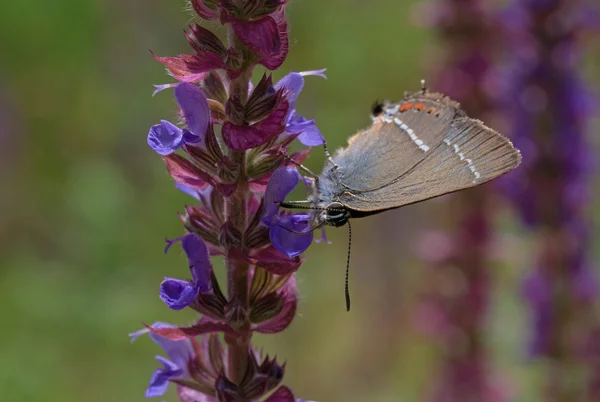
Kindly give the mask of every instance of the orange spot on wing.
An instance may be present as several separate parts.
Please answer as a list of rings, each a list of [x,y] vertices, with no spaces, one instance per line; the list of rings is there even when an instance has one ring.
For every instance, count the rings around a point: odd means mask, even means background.
[[[399,111],[402,112],[412,109],[414,105],[415,104],[411,102],[403,104],[400,108]]]
[[[407,102],[409,103],[404,103],[399,109],[400,112],[403,112],[414,109],[415,110],[420,111],[424,110],[426,106],[425,105],[424,103],[419,103]]]

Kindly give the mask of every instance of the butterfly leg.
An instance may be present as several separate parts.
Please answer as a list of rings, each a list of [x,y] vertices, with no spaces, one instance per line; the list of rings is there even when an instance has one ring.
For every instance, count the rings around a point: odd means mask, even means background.
[[[300,169],[305,173],[308,175],[317,182],[318,182],[318,175],[300,163],[294,160],[288,155],[287,154],[282,152],[281,155],[291,163]]]
[[[323,146],[325,155],[330,163],[332,164],[334,170],[339,168],[339,167],[334,161],[327,147],[327,144],[325,140],[323,143]]]

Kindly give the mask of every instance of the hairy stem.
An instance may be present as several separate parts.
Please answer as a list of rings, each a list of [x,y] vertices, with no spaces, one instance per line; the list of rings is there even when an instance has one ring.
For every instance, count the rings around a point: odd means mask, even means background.
[[[235,259],[229,253],[226,257],[227,273],[227,284],[230,307],[235,311],[235,334],[225,334],[225,340],[228,346],[228,379],[239,385],[246,371],[248,361],[251,335],[248,311],[249,305],[249,264]],[[246,174],[246,158],[245,151],[231,152],[229,156],[239,168],[236,191],[226,200],[226,218],[242,235],[240,247],[243,253],[246,248],[243,234],[246,230],[247,220],[247,210],[249,186]],[[251,69],[247,69],[237,78],[230,82],[230,96],[236,96],[244,105],[247,99],[249,82],[252,73]],[[240,52],[243,52],[243,45],[239,42],[230,28],[229,35],[230,45]]]

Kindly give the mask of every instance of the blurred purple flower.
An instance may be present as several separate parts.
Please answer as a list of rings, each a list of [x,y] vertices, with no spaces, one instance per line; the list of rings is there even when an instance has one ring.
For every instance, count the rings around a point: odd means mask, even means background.
[[[530,0],[514,3],[505,14],[514,47],[514,58],[506,74],[506,98],[512,100],[507,109],[512,119],[513,141],[523,152],[524,167],[506,178],[507,187],[524,223],[532,229],[549,228],[543,237],[539,266],[525,281],[525,294],[533,310],[535,325],[533,329],[532,352],[536,355],[547,355],[552,348],[567,346],[550,345],[551,332],[561,331],[556,310],[556,280],[566,281],[572,298],[591,300],[595,288],[594,277],[584,261],[589,234],[586,227],[585,209],[589,194],[589,176],[593,168],[593,155],[585,137],[586,123],[593,108],[594,100],[577,73],[577,60],[581,58],[577,37],[586,27],[590,9],[585,4],[563,0]],[[583,282],[591,285],[583,287],[581,278],[586,278]]]
[[[532,322],[529,351],[532,356],[549,358],[557,370],[568,370],[576,360],[592,372],[598,366],[583,345],[595,336],[594,327],[600,324],[586,318],[594,314],[594,302],[597,297],[596,274],[587,263],[590,240],[588,206],[595,155],[586,137],[587,124],[596,102],[582,80],[578,68],[583,55],[579,40],[590,27],[590,16],[599,14],[592,2],[563,0],[527,0],[513,2],[504,15],[511,41],[511,64],[507,66],[502,96],[507,100],[506,109],[512,125],[512,140],[523,153],[523,166],[505,179],[506,187],[526,226],[537,233],[539,249],[535,266],[523,283],[524,295],[531,309]],[[557,396],[557,400],[573,400],[577,399],[600,400],[600,390],[593,384],[586,390],[578,382],[576,387],[566,378],[552,377],[546,392]],[[600,21],[596,19],[596,30]]]
[[[484,328],[492,287],[492,281],[489,252],[493,239],[494,195],[490,186],[482,186],[451,196],[450,204],[452,229],[446,233],[438,231],[424,234],[419,246],[420,256],[432,266],[422,291],[424,301],[416,321],[420,327],[442,344],[442,357],[438,375],[428,399],[437,402],[482,401],[501,401],[509,399],[495,390],[494,377],[485,344]],[[494,62],[502,31],[483,0],[439,0],[429,2],[425,11],[429,24],[435,24],[444,58],[437,59],[435,88],[459,102],[468,115],[486,121],[495,106],[488,87],[494,71]]]
[[[212,268],[207,247],[203,240],[197,234],[189,234],[181,238],[182,247],[186,254],[189,261],[189,265],[192,276],[192,281],[180,280],[166,277],[160,286],[160,299],[170,308],[176,310],[182,309],[194,302],[198,293],[205,293],[211,289],[210,278]],[[170,242],[165,251],[167,251],[171,244]]]

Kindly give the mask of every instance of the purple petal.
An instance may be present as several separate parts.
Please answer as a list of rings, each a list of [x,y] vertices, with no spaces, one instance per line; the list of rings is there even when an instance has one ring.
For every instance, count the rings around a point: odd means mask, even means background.
[[[258,146],[265,142],[270,138],[271,138],[273,133],[265,133],[258,130],[253,126],[239,126],[227,121],[222,125],[222,133],[224,142],[230,149],[237,150],[247,150]]]
[[[156,152],[161,155],[168,155],[174,152],[183,145],[183,130],[169,122],[162,119],[160,124],[153,125],[150,129],[148,134],[147,141],[148,145]]]
[[[304,84],[304,80],[303,76],[299,73],[293,72],[281,78],[274,86],[275,90],[280,90],[278,89],[284,88],[288,90],[287,98],[290,103],[290,108],[293,109],[295,105],[296,100],[302,89]]]
[[[217,398],[207,395],[191,388],[186,387],[178,385],[177,389],[178,395],[180,402],[219,402]]]
[[[313,239],[313,232],[311,231],[304,234],[293,233],[290,230],[297,232],[304,232],[311,229],[310,225],[311,219],[310,215],[306,214],[293,214],[291,215],[280,215],[271,227],[269,233],[271,241],[275,247],[290,257],[294,257],[304,252],[310,245]]]
[[[164,253],[167,254],[171,246],[176,243],[182,241],[184,236],[181,236],[170,240],[167,238],[165,238],[165,241],[167,244],[164,249]]]
[[[178,57],[161,57],[152,53],[155,59],[166,66],[171,76],[182,82],[198,82],[205,78],[211,70],[225,67],[219,55],[209,52],[193,55],[187,54],[182,54]]]
[[[158,356],[155,357],[163,364],[163,368],[156,370],[151,379],[150,384],[146,392],[146,397],[153,397],[163,395],[168,386],[169,379],[174,378],[189,378],[189,373],[187,368],[190,360],[194,355],[194,351],[191,341],[187,339],[180,341],[176,341],[170,340],[149,331],[149,328],[155,329],[176,328],[172,324],[161,322],[156,322],[151,326],[130,334],[132,341],[143,334],[148,333],[152,340],[160,346],[167,354],[171,360]]]
[[[200,190],[185,185],[180,183],[175,183],[175,187],[181,191],[185,193],[198,200],[206,203],[209,198],[213,188],[212,186],[208,185],[204,188]],[[183,236],[177,239],[180,240],[184,237]]]
[[[287,96],[287,98],[290,103],[290,109],[293,109],[297,98],[303,88],[304,82],[304,76],[314,75],[319,76],[326,78],[324,73],[326,69],[317,70],[302,72],[294,72],[287,75],[283,77],[275,84],[274,88],[278,90],[283,87],[290,91]]]
[[[267,398],[264,402],[295,402],[295,400],[294,396],[292,392],[289,388],[285,386],[281,386]]]
[[[188,258],[191,271],[195,286],[203,293],[208,291],[211,289],[210,276],[212,271],[212,267],[210,261],[210,256],[205,242],[197,235],[192,233],[185,236],[182,240],[182,247]]]
[[[178,154],[174,153],[169,155],[164,156],[163,159],[171,176],[176,182],[198,190],[205,190],[210,185],[216,184],[214,178],[209,174],[200,169],[186,158]]]
[[[284,254],[272,245],[257,251],[252,254],[253,262],[261,267],[266,271],[278,275],[285,275],[296,271],[300,266],[302,262],[301,258],[297,257],[291,258]]]
[[[145,394],[147,398],[157,397],[163,395],[167,390],[169,383],[169,379],[181,376],[182,372],[177,366],[168,360],[159,356],[155,357],[163,364],[164,368],[162,369],[157,369],[152,376],[148,387]]]
[[[277,169],[270,178],[265,191],[264,200],[264,210],[263,219],[268,226],[270,226],[269,222],[272,217],[277,214],[279,207],[276,203],[283,201],[286,197],[298,184],[300,175],[295,167],[283,167]]]
[[[201,137],[196,135],[192,133],[188,130],[184,129],[183,132],[184,143],[190,143],[194,144],[202,142],[204,138],[204,136]]]
[[[152,333],[162,339],[162,338],[176,342],[196,337],[203,334],[219,332],[232,333],[233,331],[229,325],[223,322],[207,319],[207,316],[203,316],[196,324],[188,327],[177,327],[149,328]]]
[[[201,0],[191,0],[190,2],[195,12],[203,19],[210,20],[217,19],[219,16],[219,12],[216,8],[212,8],[208,6]]]
[[[131,338],[130,342],[132,343],[138,339],[141,336],[148,333],[149,332],[148,328],[144,328],[142,329],[141,329],[132,333],[130,333],[127,335]]]
[[[303,145],[310,146],[315,146],[324,144],[324,139],[317,127],[314,120],[308,120],[300,115],[296,115],[296,111],[294,109],[290,115],[289,115],[286,127],[286,132],[293,134],[301,133],[297,138]]]
[[[179,105],[183,112],[184,117],[188,125],[190,132],[201,139],[204,139],[210,118],[210,111],[207,99],[205,93],[199,88],[194,85],[187,83],[180,83],[175,89],[174,94]]]
[[[233,19],[232,26],[237,37],[247,46],[256,53],[262,57],[274,56],[279,54],[281,49],[281,40],[277,23],[271,16],[266,16],[257,20],[247,21]]]
[[[180,83],[171,83],[167,84],[163,84],[157,85],[155,83],[154,87],[156,88],[152,95],[153,96],[162,91],[169,88],[175,87]]]
[[[188,281],[170,278],[166,277],[160,286],[160,298],[168,307],[174,310],[180,310],[192,303],[195,299],[199,291],[198,287]]]
[[[150,338],[163,349],[171,361],[173,361],[176,366],[184,371],[182,375],[184,376],[188,376],[187,370],[188,362],[194,355],[194,350],[191,342],[189,339],[177,340],[178,341],[171,340],[152,332],[149,332]],[[156,322],[150,327],[154,329],[175,328],[178,328],[171,324],[163,322]]]
[[[311,70],[307,71],[299,72],[300,75],[305,76],[318,76],[327,79],[326,75],[325,74],[326,68],[318,70]]]
[[[198,200],[200,200],[199,191],[190,187],[187,186],[179,183],[175,183],[176,188],[177,188],[181,191],[189,195]]]
[[[296,115],[296,110],[292,110],[289,116],[288,115],[288,120],[286,124],[286,131],[292,134],[296,134],[303,131],[315,122],[314,120],[308,120],[299,115]]]
[[[282,65],[286,58],[289,50],[289,38],[287,25],[287,21],[285,17],[285,10],[282,6],[278,11],[271,14],[271,16],[275,19],[277,26],[277,31],[280,44],[277,52],[262,58],[259,63],[269,70],[276,70]]]
[[[301,179],[306,188],[307,192],[311,192],[312,186],[314,183],[315,180],[316,179],[303,176],[300,176]]]
[[[303,145],[308,146],[316,146],[325,144],[324,138],[315,124],[313,119],[313,124],[312,124],[305,128],[297,138]]]
[[[331,241],[327,239],[325,227],[323,227],[319,230],[321,230],[321,236],[316,241],[316,243],[319,243],[324,242],[328,244],[331,244]]]

